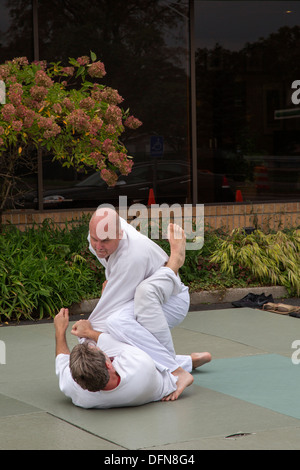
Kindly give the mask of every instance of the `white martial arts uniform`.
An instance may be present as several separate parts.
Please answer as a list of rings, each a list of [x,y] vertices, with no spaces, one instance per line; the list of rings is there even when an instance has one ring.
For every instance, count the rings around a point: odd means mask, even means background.
[[[149,321],[149,314],[145,320],[143,315],[144,307],[137,310],[137,302],[133,305],[137,287],[145,280],[156,274],[168,259],[168,255],[154,242],[142,234],[120,217],[120,221],[123,232],[123,236],[116,251],[108,259],[98,258],[100,262],[105,268],[107,284],[99,301],[89,318],[93,328],[98,331],[108,332],[121,341],[138,347],[148,353],[155,362],[157,367],[162,370],[166,367],[172,372],[180,366],[189,371],[193,370],[190,356],[180,356],[180,363],[175,355],[170,329],[182,322],[188,312],[190,299],[188,289],[174,274],[169,276],[169,286],[165,294],[163,289],[159,289],[159,294],[150,296],[152,304],[152,315],[154,320],[154,298],[159,306],[155,316],[156,325]],[[97,257],[96,253],[90,244],[90,251]],[[141,294],[138,299],[142,300],[143,296]],[[150,305],[148,301],[148,309]]]
[[[106,333],[102,333],[98,339],[97,346],[109,356],[114,357],[113,362],[114,367],[121,379],[119,384],[115,389],[107,391],[90,392],[81,388],[72,378],[69,363],[70,356],[66,354],[59,354],[56,358],[56,373],[59,379],[59,386],[61,391],[72,400],[73,404],[85,408],[109,408],[142,405],[154,401],[158,401],[176,390],[176,383],[177,379],[167,370],[160,372],[157,370],[153,361],[146,353],[130,345],[119,342]]]

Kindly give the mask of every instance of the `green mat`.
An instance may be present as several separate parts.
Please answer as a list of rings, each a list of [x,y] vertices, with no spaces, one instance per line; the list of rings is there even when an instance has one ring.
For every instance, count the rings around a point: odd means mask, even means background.
[[[214,390],[262,407],[296,418],[300,419],[300,402],[299,398],[300,382],[300,365],[293,364],[291,358],[289,358],[274,354],[261,354],[253,356],[214,360],[206,367],[194,373],[195,384]]]

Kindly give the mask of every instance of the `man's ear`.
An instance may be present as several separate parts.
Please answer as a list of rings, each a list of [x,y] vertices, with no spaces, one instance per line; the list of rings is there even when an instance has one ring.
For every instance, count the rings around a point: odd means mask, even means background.
[[[108,370],[109,371],[111,370],[113,366],[112,367],[112,363],[108,358],[105,362],[106,367]]]

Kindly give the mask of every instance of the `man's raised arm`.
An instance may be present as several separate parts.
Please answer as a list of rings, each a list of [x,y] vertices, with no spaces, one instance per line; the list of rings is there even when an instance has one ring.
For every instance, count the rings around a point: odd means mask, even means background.
[[[67,344],[66,337],[66,333],[69,323],[69,313],[68,309],[62,308],[56,316],[55,315],[54,322],[55,329],[56,349],[56,357],[60,354],[65,354],[69,355],[70,351]]]

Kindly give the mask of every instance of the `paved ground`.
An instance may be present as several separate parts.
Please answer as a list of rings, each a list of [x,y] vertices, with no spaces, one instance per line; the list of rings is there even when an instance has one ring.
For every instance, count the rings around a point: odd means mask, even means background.
[[[30,324],[0,328],[2,359],[5,345],[5,364],[0,364],[0,449],[66,449],[95,449],[102,450],[109,455],[117,451],[129,453],[139,449],[162,452],[173,451],[183,452],[213,449],[300,449],[300,407],[299,403],[300,365],[292,363],[292,353],[297,363],[300,358],[300,319],[247,308],[237,309],[225,304],[217,306],[200,306],[189,313],[183,324],[172,332],[178,354],[208,349],[213,355],[213,361],[194,373],[195,381],[176,402],[152,403],[141,407],[106,410],[85,410],[74,407],[59,391],[54,369],[54,329],[51,323]],[[70,345],[76,344],[76,338],[69,336]],[[293,304],[300,305],[300,299],[294,299]],[[299,340],[299,345],[292,347],[294,340]]]

